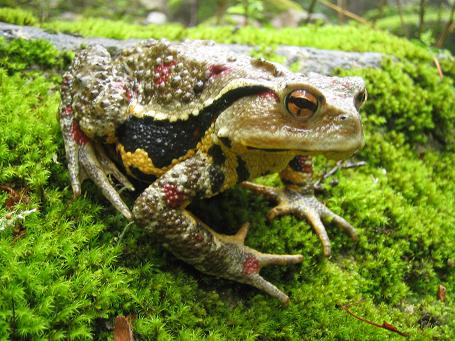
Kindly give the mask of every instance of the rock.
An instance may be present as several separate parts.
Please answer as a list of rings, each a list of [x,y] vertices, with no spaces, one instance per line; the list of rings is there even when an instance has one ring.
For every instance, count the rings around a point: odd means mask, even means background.
[[[275,53],[286,58],[286,66],[290,66],[293,64],[298,63],[300,67],[300,72],[305,73],[314,72],[326,75],[332,75],[336,68],[350,69],[355,68],[379,68],[383,57],[382,53],[368,52],[349,52],[333,50],[325,50],[307,47],[287,46],[281,46],[276,48]],[[255,48],[250,46],[244,45],[231,44],[225,46],[231,51],[237,53],[250,55]]]
[[[66,21],[75,21],[81,18],[81,15],[73,12],[67,11],[62,13],[61,13],[59,17],[59,20]]]
[[[315,72],[328,75],[332,74],[335,68],[342,68],[346,69],[355,68],[376,68],[380,66],[383,55],[379,53],[365,52],[365,53],[324,50],[314,48],[290,46],[280,46],[274,52],[285,57],[288,66],[297,62],[300,66],[300,73]],[[61,33],[53,34],[46,32],[38,27],[26,26],[19,26],[0,22],[0,36],[8,40],[20,38],[27,39],[43,39],[48,41],[54,45],[58,50],[76,50],[85,45],[91,45],[100,44],[114,52],[124,48],[132,46],[142,41],[138,39],[118,40],[106,38],[85,38]],[[246,54],[250,55],[255,48],[251,46],[234,44],[222,44],[232,52]]]
[[[144,24],[148,24],[161,25],[166,23],[167,21],[167,17],[164,13],[156,11],[153,11],[149,13],[144,21]]]
[[[52,44],[59,50],[63,51],[72,50],[76,50],[85,45],[92,45],[99,44],[113,51],[125,48],[136,44],[141,40],[137,39],[120,40],[105,38],[85,38],[68,34],[58,33],[57,34],[49,33],[40,28],[31,26],[19,26],[0,22],[0,37],[10,40],[19,38],[31,40],[34,39],[41,39],[49,41]]]
[[[308,14],[306,11],[302,10],[289,9],[289,10],[283,12],[274,17],[271,21],[272,26],[276,28],[291,27],[297,27],[307,22]],[[327,18],[324,14],[320,13],[313,13],[310,17],[310,22],[326,22]]]
[[[329,21],[326,15],[322,13],[312,13],[309,20],[310,23],[318,23],[323,22],[321,23],[326,23]],[[303,24],[301,21],[300,24]]]
[[[233,25],[239,27],[243,27],[245,24],[245,16],[238,14],[226,14],[222,20],[230,25]],[[248,26],[257,27],[261,27],[261,24],[256,20],[252,18],[248,18]]]
[[[350,52],[331,50],[324,50],[313,48],[289,46],[282,46],[277,48],[276,53],[285,57],[286,57],[288,66],[297,62],[300,66],[300,72],[306,73],[313,72],[329,75],[333,73],[336,68],[348,69],[359,68],[379,68],[383,56],[381,53],[369,52]]]

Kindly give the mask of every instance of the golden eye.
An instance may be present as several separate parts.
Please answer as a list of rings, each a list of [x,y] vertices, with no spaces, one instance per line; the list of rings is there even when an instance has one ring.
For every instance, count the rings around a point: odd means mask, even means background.
[[[366,102],[367,98],[367,93],[366,89],[364,89],[358,93],[355,97],[355,105],[357,109],[361,109],[359,108]]]
[[[298,118],[308,119],[310,117],[316,112],[318,108],[319,102],[316,96],[306,90],[300,89],[299,90],[295,90],[288,94],[285,100],[286,109],[287,109],[289,113]]]

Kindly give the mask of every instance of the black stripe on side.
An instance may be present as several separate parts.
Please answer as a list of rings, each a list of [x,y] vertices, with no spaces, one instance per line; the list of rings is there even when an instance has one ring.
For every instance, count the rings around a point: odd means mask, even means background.
[[[197,144],[204,135],[207,130],[220,114],[237,100],[243,97],[263,92],[265,88],[261,86],[249,86],[231,90],[205,108],[196,116],[192,116],[188,119],[184,121],[168,122],[170,121],[158,121],[151,117],[130,117],[117,128],[116,134],[119,143],[123,145],[126,151],[133,152],[140,148],[146,151],[156,167],[161,168],[169,165],[173,160],[185,155],[188,150],[195,148]]]
[[[237,156],[237,162],[238,164],[236,170],[238,178],[238,182],[241,182],[246,180],[249,179],[250,175],[246,162],[239,156]]]
[[[209,165],[208,172],[210,177],[210,181],[212,194],[214,194],[219,193],[225,180],[225,176],[222,170],[219,166],[215,165],[211,165],[210,167]]]
[[[229,148],[233,145],[232,144],[231,140],[227,137],[221,137],[219,138],[224,145]]]
[[[216,144],[214,144],[214,145],[210,147],[207,153],[208,153],[208,155],[212,157],[215,164],[220,165],[221,165],[225,162],[226,158],[220,146]]]

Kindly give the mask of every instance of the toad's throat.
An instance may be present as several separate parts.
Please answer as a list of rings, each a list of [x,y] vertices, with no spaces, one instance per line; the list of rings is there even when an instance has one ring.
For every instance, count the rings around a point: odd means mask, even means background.
[[[173,160],[185,155],[189,150],[194,149],[209,128],[215,121],[221,113],[229,107],[236,101],[244,97],[257,94],[264,92],[267,88],[260,86],[246,86],[228,91],[210,105],[204,108],[195,116],[191,115],[188,119],[172,122],[165,120],[157,120],[152,117],[140,117],[131,116],[117,128],[116,134],[118,143],[122,145],[127,152],[134,152],[138,149],[143,149],[156,167],[165,167],[171,164]]]

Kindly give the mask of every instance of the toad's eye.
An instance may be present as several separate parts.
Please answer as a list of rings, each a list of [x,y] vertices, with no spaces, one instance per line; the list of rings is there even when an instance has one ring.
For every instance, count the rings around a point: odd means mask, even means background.
[[[306,90],[301,89],[299,90],[295,90],[288,94],[285,100],[286,109],[287,109],[289,113],[298,118],[307,119],[313,115],[318,109],[319,102],[316,96]]]
[[[366,89],[364,89],[358,93],[355,97],[355,105],[358,110],[366,101],[367,99],[367,93]]]

